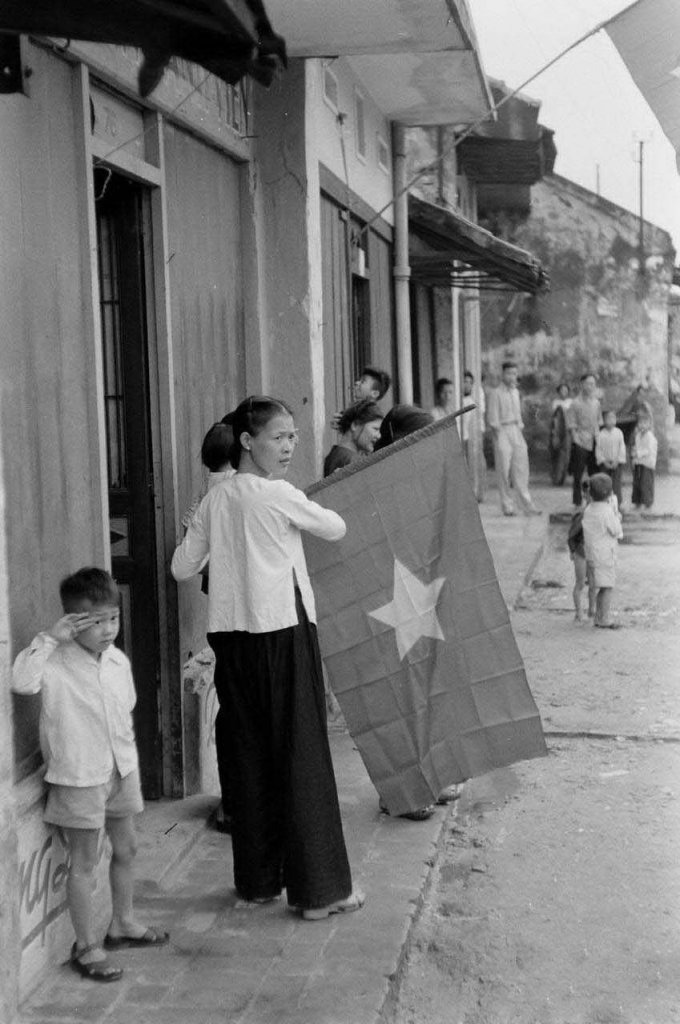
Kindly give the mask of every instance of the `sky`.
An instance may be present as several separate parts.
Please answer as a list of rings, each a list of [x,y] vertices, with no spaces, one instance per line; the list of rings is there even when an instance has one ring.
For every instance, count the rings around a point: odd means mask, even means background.
[[[680,181],[674,151],[607,34],[603,30],[582,43],[521,91],[526,95],[541,102],[539,122],[554,130],[557,152],[555,172],[597,192],[599,167],[599,192],[603,197],[639,214],[639,141],[643,140],[643,217],[671,233],[680,264]],[[486,74],[502,80],[514,90],[568,45],[602,22],[630,5],[631,0],[468,0]]]

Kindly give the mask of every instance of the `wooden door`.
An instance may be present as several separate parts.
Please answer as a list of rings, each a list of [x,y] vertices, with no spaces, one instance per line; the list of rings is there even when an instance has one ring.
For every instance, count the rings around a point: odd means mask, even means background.
[[[112,570],[122,592],[121,631],[118,642],[131,659],[137,694],[135,725],[140,758],[143,794],[147,800],[160,797],[162,789],[162,771],[160,717],[160,669],[158,635],[156,575],[156,544],[150,420],[146,277],[144,235],[146,192],[144,187],[99,167],[95,172],[98,254],[104,372]]]

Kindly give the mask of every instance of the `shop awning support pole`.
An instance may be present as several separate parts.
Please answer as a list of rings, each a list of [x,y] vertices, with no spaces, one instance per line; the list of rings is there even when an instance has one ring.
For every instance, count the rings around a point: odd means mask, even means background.
[[[408,192],[406,188],[406,146],[405,131],[402,125],[394,124],[392,134],[393,160],[394,214],[394,265],[393,269],[395,296],[395,312],[397,351],[398,391],[399,403],[413,404],[413,383],[411,337],[410,298],[409,285],[411,273],[409,262],[408,240]]]

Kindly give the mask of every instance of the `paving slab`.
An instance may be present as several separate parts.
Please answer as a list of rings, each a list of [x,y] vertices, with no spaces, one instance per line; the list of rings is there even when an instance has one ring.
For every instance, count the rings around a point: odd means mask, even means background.
[[[140,818],[137,899],[140,918],[171,932],[171,944],[160,949],[119,951],[114,958],[125,970],[123,981],[102,986],[78,978],[67,964],[54,968],[22,1006],[21,1024],[73,1024],[84,1021],[101,1024],[262,1024],[376,1024],[390,990],[391,979],[398,973],[412,924],[421,904],[445,821],[454,810],[440,807],[427,822],[412,822],[379,813],[377,794],[346,730],[334,727],[330,737],[354,884],[365,891],[368,899],[362,911],[307,923],[280,901],[258,907],[238,900],[231,881],[231,839],[206,825],[217,799],[211,796],[151,804]]]

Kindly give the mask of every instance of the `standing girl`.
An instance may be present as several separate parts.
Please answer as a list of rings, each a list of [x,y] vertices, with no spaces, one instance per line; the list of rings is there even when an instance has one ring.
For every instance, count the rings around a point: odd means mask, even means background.
[[[593,586],[596,591],[594,625],[601,628],[618,629],[618,623],[613,622],[611,615],[611,605],[615,580],[618,541],[623,535],[620,516],[614,496],[611,478],[602,472],[589,477],[590,502],[585,508],[582,521],[586,562]]]
[[[346,527],[340,516],[307,499],[302,492],[284,480],[298,439],[291,410],[278,399],[263,396],[247,398],[233,413],[234,446],[230,458],[238,473],[208,491],[172,559],[172,574],[180,581],[197,574],[207,555],[210,560],[210,584],[208,596],[209,639],[221,668],[229,747],[229,770],[232,793],[232,839],[235,888],[242,899],[260,903],[275,899],[286,887],[288,904],[311,920],[361,908],[364,894],[353,891],[327,734],[323,677],[315,624],[315,606],[302,546],[303,529],[330,541],[342,538]]]
[[[655,468],[656,464],[658,443],[652,429],[652,421],[650,416],[645,413],[640,413],[633,437],[632,452],[633,477],[632,502],[636,509],[643,505],[647,510],[652,507],[654,500]]]

